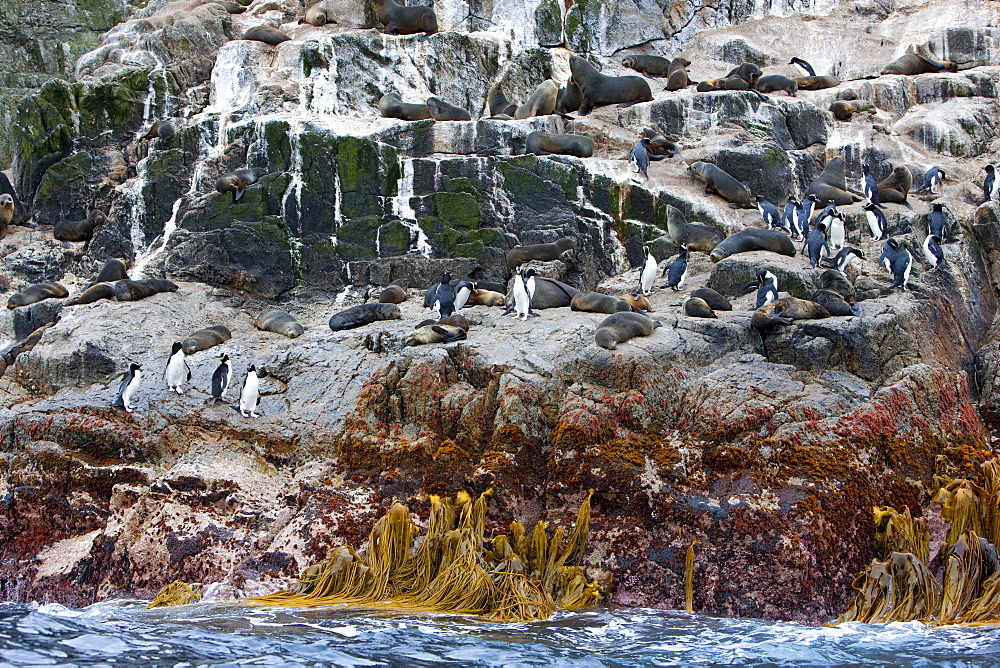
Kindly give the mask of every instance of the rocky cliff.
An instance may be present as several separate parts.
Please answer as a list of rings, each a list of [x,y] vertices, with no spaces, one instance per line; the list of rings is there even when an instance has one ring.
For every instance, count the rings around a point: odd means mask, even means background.
[[[38,281],[61,281],[73,294],[87,285],[108,257],[129,258],[132,275],[174,279],[180,288],[142,301],[65,305],[52,300],[8,311],[0,323],[8,347],[54,321],[1,377],[0,588],[3,597],[82,604],[114,596],[148,596],[174,578],[224,584],[235,594],[269,592],[340,543],[357,544],[395,498],[425,516],[429,494],[496,490],[488,525],[569,518],[588,488],[595,488],[587,567],[612,602],[663,607],[682,606],[685,549],[697,538],[694,608],[706,613],[820,621],[844,609],[854,575],[872,558],[871,506],[887,504],[935,516],[927,492],[936,464],[971,474],[991,452],[996,409],[999,207],[981,203],[982,165],[996,159],[1000,119],[997,16],[992,3],[920,2],[715,3],[581,2],[435,2],[441,32],[426,38],[380,34],[370,5],[326,0],[335,25],[299,25],[300,3],[257,0],[235,15],[218,4],[178,0],[135,11],[76,61],[74,76],[49,81],[18,103],[12,124],[12,181],[38,227],[14,227],[0,243],[0,276],[9,294]],[[808,299],[817,284],[807,259],[757,251],[713,262],[693,252],[687,288],[710,286],[732,297],[735,309],[711,321],[681,315],[682,294],[658,289],[651,303],[662,328],[610,351],[594,346],[594,330],[604,316],[555,308],[523,323],[474,306],[467,341],[408,348],[402,339],[424,315],[421,291],[447,270],[481,280],[506,281],[505,252],[513,246],[573,237],[577,249],[537,268],[577,287],[619,294],[635,286],[644,243],[663,263],[677,249],[665,231],[677,214],[727,233],[762,225],[757,211],[732,209],[686,172],[687,163],[709,159],[775,203],[802,193],[832,157],[844,157],[850,188],[857,190],[863,162],[882,177],[902,163],[919,179],[931,165],[946,172],[941,195],[910,193],[911,208],[887,204],[889,229],[915,256],[909,292],[891,289],[859,204],[844,207],[850,243],[868,256],[850,268],[860,314],[802,322],[763,334],[749,327],[753,298],[740,288],[766,266],[790,295]],[[579,117],[489,120],[484,97],[495,81],[521,101],[546,77],[566,82],[570,54],[585,51],[611,75],[631,73],[619,64],[627,53],[684,54],[694,80],[717,78],[742,61],[792,76],[792,55],[845,80],[837,89],[783,94],[668,92],[651,79],[654,101]],[[240,379],[248,361],[265,368],[260,420],[205,401],[220,352],[231,355]],[[412,285],[400,319],[332,333],[329,316],[398,278]],[[172,342],[210,324],[229,327],[232,340],[191,357],[193,390],[167,395],[160,376]],[[473,122],[402,121],[379,118],[376,102],[392,89],[411,102],[435,95],[472,112]],[[593,158],[525,156],[525,137],[535,129],[590,135],[598,148]],[[646,126],[675,137],[681,156],[653,164],[647,181],[633,175],[623,158]],[[947,272],[931,272],[921,253],[930,202],[943,202],[953,231],[944,248]],[[883,67],[912,46],[959,65],[955,73],[878,76]],[[108,407],[130,359],[148,365],[136,414]],[[109,219],[86,244],[54,241],[52,224],[85,218],[91,207],[109,212]],[[276,303],[306,325],[303,337],[287,339],[252,326],[260,310]],[[213,188],[219,174],[247,166],[268,172],[238,200]],[[827,109],[836,98],[870,99],[876,113],[838,122]],[[293,38],[276,46],[237,38],[260,23],[282,28]],[[178,130],[171,139],[139,140],[155,119],[170,119]]]

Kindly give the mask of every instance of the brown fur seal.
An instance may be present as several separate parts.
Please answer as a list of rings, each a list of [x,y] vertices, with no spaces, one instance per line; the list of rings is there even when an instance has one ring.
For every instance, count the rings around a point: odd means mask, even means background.
[[[583,158],[592,157],[594,150],[594,140],[584,135],[568,134],[556,134],[539,131],[530,132],[526,139],[526,152],[531,154],[540,155],[558,154],[567,155]]]
[[[8,309],[13,309],[17,307],[30,305],[51,298],[62,298],[68,296],[68,291],[65,287],[58,283],[52,282],[48,282],[31,285],[18,293],[16,293],[9,298],[7,305]]]
[[[127,270],[129,265],[124,261],[116,258],[113,258],[106,261],[98,275],[94,280],[92,284],[103,282],[112,282],[128,278]]]
[[[869,100],[838,100],[833,102],[829,108],[837,120],[844,121],[851,121],[853,114],[863,112],[878,113],[875,107]]]
[[[516,109],[513,116],[515,120],[521,120],[532,117],[552,114],[555,108],[558,92],[558,87],[553,80],[547,79],[536,87],[527,101]]]
[[[7,230],[13,219],[14,215],[14,201],[12,196],[6,193],[0,194],[0,239],[4,238],[7,234]]]
[[[826,76],[810,76],[793,78],[799,90],[814,91],[838,87],[841,82],[837,77],[828,75]]]
[[[676,143],[668,139],[661,133],[651,128],[645,128],[640,135],[650,140],[646,148],[647,152],[651,155],[661,155],[671,157],[679,153],[679,149]]]
[[[372,4],[379,22],[383,24],[385,33],[403,35],[419,33],[425,33],[425,36],[438,32],[438,26],[435,12],[431,7],[421,6],[408,6],[400,5],[392,0],[372,0]]]
[[[578,86],[582,96],[579,112],[580,116],[588,115],[595,107],[616,104],[620,107],[626,107],[637,103],[651,101],[653,98],[648,84],[642,77],[636,76],[609,77],[602,74],[586,59],[576,55],[570,57],[571,78]]]
[[[569,306],[572,299],[579,291],[571,286],[555,279],[540,276],[536,276],[535,291],[530,304],[531,309],[543,309],[563,307]]]
[[[471,115],[467,110],[450,104],[435,97],[431,97],[427,99],[426,104],[432,118],[437,121],[471,121]]]
[[[246,8],[245,6],[237,2],[230,0],[211,0],[211,2],[207,2],[204,4],[215,4],[221,6],[228,14],[241,14],[245,12]]]
[[[449,343],[466,339],[467,335],[467,330],[455,326],[434,324],[420,327],[412,332],[408,333],[404,339],[404,346],[413,346],[440,343]]]
[[[699,82],[696,86],[696,92],[712,92],[724,90],[724,84],[726,80],[723,78],[721,79],[715,79]]]
[[[907,204],[907,194],[912,186],[912,174],[905,166],[899,165],[894,167],[893,172],[884,180],[878,183],[878,195],[881,203],[892,203]]]
[[[782,75],[767,75],[759,78],[756,85],[756,89],[762,93],[771,93],[779,91],[783,91],[792,96],[796,96],[799,87],[795,80]]]
[[[957,67],[953,62],[932,59],[915,53],[906,53],[888,65],[882,70],[881,74],[914,75],[946,71],[953,72],[957,71]]]
[[[749,228],[730,235],[713,250],[710,255],[711,262],[717,262],[734,254],[759,250],[767,250],[791,257],[795,256],[795,248],[790,238],[782,232],[778,230],[753,228]]]
[[[487,97],[488,108],[491,116],[495,116],[504,115],[513,117],[518,107],[508,100],[502,90],[500,82],[496,82],[491,88]]]
[[[107,217],[102,211],[94,210],[89,213],[87,220],[75,221],[61,221],[55,224],[53,232],[54,238],[61,241],[72,242],[85,242],[91,239],[97,227],[103,224],[107,221]]]
[[[216,325],[198,330],[182,342],[182,347],[185,354],[190,355],[200,351],[207,350],[232,338],[232,334],[228,328],[222,325]]]
[[[838,293],[849,303],[854,303],[856,299],[856,289],[844,273],[836,269],[828,269],[819,276],[816,282],[817,289],[829,290]]]
[[[639,294],[626,294],[621,297],[622,300],[628,303],[632,307],[633,311],[654,311],[649,300],[646,296]]]
[[[480,289],[476,289],[470,295],[467,302],[467,306],[474,306],[478,305],[487,306],[505,306],[505,298],[503,293],[495,291]]]
[[[764,330],[780,324],[791,324],[792,320],[803,319],[817,319],[829,317],[830,313],[821,305],[811,301],[789,297],[774,301],[755,310],[751,317],[751,325],[760,330]]]
[[[296,338],[300,336],[304,333],[304,328],[292,315],[280,310],[274,309],[266,309],[259,314],[255,320],[254,324],[260,330],[273,332],[291,338]]]
[[[666,216],[668,233],[672,241],[679,246],[687,246],[689,250],[696,250],[709,253],[724,239],[723,234],[715,228],[695,223],[688,223],[684,214],[673,206],[667,205],[669,208]]]
[[[379,304],[369,303],[349,308],[333,315],[328,323],[332,331],[339,331],[349,329],[369,324],[373,322],[401,318],[399,307],[393,304]]]
[[[821,174],[810,186],[806,194],[815,194],[818,198],[821,207],[823,202],[835,202],[838,206],[847,205],[860,200],[860,197],[847,191],[843,160],[841,157],[835,157],[829,161]]]
[[[691,84],[687,69],[692,63],[686,59],[678,57],[671,60],[667,73],[668,81],[665,91],[676,91],[684,88]]]
[[[14,214],[12,218],[12,224],[33,227],[35,225],[29,224],[30,216],[28,211],[17,195],[12,185],[4,172],[0,172],[0,193],[6,194],[10,195],[14,203]]]
[[[691,297],[698,298],[704,301],[714,310],[718,310],[729,311],[733,310],[732,305],[728,299],[718,292],[710,288],[700,288],[691,292]]]
[[[115,282],[115,293],[118,301],[135,301],[149,297],[162,292],[172,292],[177,291],[178,286],[171,281],[164,279],[146,279],[136,280],[124,279]]]
[[[813,292],[810,299],[823,307],[833,316],[847,316],[856,315],[856,308],[847,302],[842,295],[831,290],[820,289]]]
[[[686,316],[704,318],[718,318],[709,304],[703,299],[696,297],[689,297],[683,304],[683,311]]]
[[[463,315],[455,313],[449,316],[442,318],[437,321],[437,324],[442,325],[446,325],[456,327],[467,331],[470,329],[471,325],[468,319]]]
[[[743,184],[714,164],[698,161],[688,167],[689,172],[706,181],[705,195],[717,194],[729,201],[732,208],[755,208],[750,190]]]
[[[394,92],[390,92],[383,96],[378,102],[378,106],[381,116],[385,118],[395,118],[403,120],[412,121],[430,119],[432,115],[426,104],[406,103],[402,101],[398,93]]]
[[[398,286],[390,285],[381,291],[378,299],[378,303],[400,304],[408,298],[408,291]]]
[[[738,78],[743,80],[748,86],[748,88],[754,88],[757,81],[762,76],[762,71],[759,66],[751,63],[743,63],[732,70],[726,75],[726,79]]]
[[[622,66],[650,76],[659,77],[663,77],[668,75],[670,66],[672,61],[665,57],[653,55],[628,55],[621,62]]]
[[[217,179],[216,186],[216,190],[221,193],[232,192],[233,194],[234,202],[241,198],[246,187],[255,183],[268,172],[259,168],[253,168],[251,169],[242,169],[227,173]]]
[[[625,312],[614,314],[602,321],[595,332],[595,343],[599,346],[612,350],[616,348],[618,344],[626,342],[637,336],[648,336],[652,334],[656,327],[660,326],[659,322],[639,313]]]
[[[610,314],[622,312],[630,312],[633,310],[631,304],[621,299],[600,293],[588,291],[582,291],[574,295],[570,302],[570,308],[574,311],[580,311]]]
[[[308,24],[315,26],[324,26],[328,21],[328,16],[325,8],[319,5],[312,5],[306,12],[303,18],[303,21]]]
[[[565,87],[561,88],[557,97],[556,110],[565,113],[573,112],[578,110],[583,100],[583,96],[578,85],[571,78],[567,83]]]
[[[260,25],[251,28],[244,32],[241,39],[246,40],[259,41],[271,45],[276,45],[291,39],[291,37],[276,28],[266,25]]]
[[[159,138],[163,144],[173,137],[175,133],[175,129],[172,123],[168,121],[155,121],[146,133],[140,140]]]
[[[100,300],[107,299],[113,299],[116,295],[113,282],[97,282],[88,287],[81,293],[65,302],[64,306],[80,305],[93,303]]]
[[[564,253],[575,249],[576,241],[571,238],[562,238],[554,242],[522,246],[517,246],[508,251],[506,255],[507,267],[512,270],[524,263],[531,260],[546,261],[554,260]]]

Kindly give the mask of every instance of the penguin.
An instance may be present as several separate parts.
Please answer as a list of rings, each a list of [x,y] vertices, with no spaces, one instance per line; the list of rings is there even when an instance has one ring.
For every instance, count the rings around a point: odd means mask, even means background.
[[[214,372],[212,377],[211,394],[210,402],[224,401],[232,376],[232,367],[229,356],[223,352],[220,359],[220,363]]]
[[[948,238],[948,227],[942,203],[934,203],[928,218],[928,236],[937,236],[940,242]]]
[[[438,290],[443,285],[449,285],[451,281],[451,274],[447,272],[443,274],[441,282],[433,286],[433,289],[429,289],[425,294],[423,305],[424,308],[431,308]]]
[[[795,219],[795,213],[801,204],[794,198],[789,198],[784,208],[782,218],[782,227],[787,230],[793,238],[798,238],[799,234],[797,225]]]
[[[534,290],[534,277],[536,273],[534,269],[529,269],[522,272],[520,265],[516,270],[516,274],[513,287],[514,306],[516,312],[514,317],[518,317],[522,320],[527,320],[530,313],[530,303]]]
[[[855,258],[864,259],[865,255],[863,251],[859,249],[845,246],[832,258],[828,258],[822,261],[820,265],[830,268],[835,268],[843,274],[847,267]]]
[[[928,235],[925,239],[923,246],[923,250],[925,258],[932,266],[932,270],[940,271],[944,271],[944,254],[939,244],[940,240],[938,236],[934,235]]]
[[[984,198],[981,204],[996,199],[1000,193],[1000,179],[997,174],[995,165],[989,164],[983,168],[987,173],[983,184]]]
[[[758,276],[756,302],[755,309],[771,303],[778,299],[778,292],[777,279],[775,275],[765,269],[759,269],[757,275]]]
[[[925,174],[922,186],[915,192],[929,192],[936,195],[934,188],[941,183],[946,176],[944,171],[933,165]]]
[[[881,208],[881,204],[879,200],[878,190],[878,186],[877,182],[871,174],[868,165],[863,165],[863,193],[870,203],[877,207]]]
[[[789,65],[793,64],[797,65],[807,72],[809,76],[813,77],[816,76],[815,72],[812,66],[806,61],[797,57],[793,57],[789,62]]]
[[[883,240],[887,238],[887,220],[882,210],[873,202],[870,202],[863,207],[866,213],[866,216],[873,240]]]
[[[779,229],[783,228],[782,219],[775,205],[760,195],[755,196],[757,208],[761,215],[766,228],[769,229]]]
[[[884,268],[888,272],[892,272],[891,264],[899,244],[894,239],[890,238],[883,244],[882,251],[878,260],[878,265]]]
[[[838,251],[844,247],[846,234],[844,217],[842,213],[838,212],[834,212],[829,219],[829,224],[828,237],[833,250]]]
[[[668,278],[668,282],[661,287],[665,288],[670,288],[675,291],[679,291],[683,289],[687,274],[688,268],[688,248],[685,246],[681,246],[678,256],[664,270]]]
[[[831,201],[819,214],[813,224],[814,227],[820,223],[826,221],[830,217],[838,213],[836,202]],[[827,223],[828,229],[829,230],[830,223]]]
[[[879,264],[884,267],[893,274],[894,280],[889,289],[901,287],[904,291],[908,290],[908,281],[912,266],[912,254],[894,238],[889,238],[884,245],[882,253],[879,259]]]
[[[183,349],[181,342],[175,341],[172,346],[172,351],[168,358],[164,372],[164,379],[167,384],[167,388],[168,392],[173,391],[179,394],[183,394],[181,387],[184,382],[189,382],[191,378],[191,371],[186,361],[186,354]]]
[[[798,225],[800,236],[804,241],[809,233],[809,225],[813,210],[819,198],[814,194],[810,194],[804,198],[798,211]]]
[[[127,413],[132,413],[137,406],[131,404],[142,378],[142,363],[131,363],[128,371],[124,374],[115,400],[112,404],[113,407],[124,407]]]
[[[255,412],[260,398],[259,389],[259,380],[256,371],[255,365],[251,363],[247,367],[247,372],[241,390],[238,405],[239,411],[243,417],[259,417],[259,415]]]
[[[809,259],[811,264],[814,269],[818,266],[819,262],[822,257],[828,257],[830,253],[826,238],[826,232],[827,224],[824,222],[819,222],[814,230],[809,232],[805,242]]]
[[[652,254],[648,246],[644,246],[643,249],[645,256],[645,261],[640,272],[640,288],[643,295],[649,295],[651,293],[656,276],[658,263]],[[686,250],[682,250],[682,252],[686,255]]]
[[[643,137],[638,144],[635,145],[628,156],[628,163],[635,162],[637,169],[636,173],[642,173],[648,181],[648,174],[647,172],[650,161],[648,150],[650,139],[647,137]]]
[[[456,313],[461,313],[473,291],[477,288],[473,282],[466,280],[461,280],[453,287],[454,297],[454,309]]]
[[[442,277],[442,281],[438,285],[437,289],[431,300],[431,308],[438,311],[440,319],[452,315],[455,311],[455,291],[453,287],[450,283],[451,279],[450,274],[445,273]]]

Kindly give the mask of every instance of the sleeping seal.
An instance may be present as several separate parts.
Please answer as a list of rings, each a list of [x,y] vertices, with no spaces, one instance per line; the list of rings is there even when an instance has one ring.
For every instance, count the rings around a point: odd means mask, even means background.
[[[710,259],[715,262],[738,253],[760,250],[767,250],[791,257],[795,256],[795,248],[790,238],[781,231],[767,229],[751,228],[732,234],[714,248],[710,255]]]
[[[594,150],[594,140],[585,135],[571,134],[557,134],[538,131],[533,131],[526,137],[526,152],[537,155],[561,154],[584,158],[593,156]]]
[[[780,324],[791,324],[792,320],[803,319],[817,319],[830,317],[830,313],[820,304],[807,300],[791,297],[787,297],[767,304],[755,310],[751,317],[751,325],[758,330],[765,330]]]
[[[639,313],[624,312],[614,314],[602,321],[595,332],[595,343],[599,346],[611,350],[615,349],[618,344],[626,342],[637,336],[650,336],[656,328],[660,326],[659,322]]]
[[[300,323],[291,315],[286,312],[275,309],[266,309],[259,314],[254,323],[257,328],[264,331],[268,331],[280,334],[289,338],[296,338],[300,336],[304,333],[304,329]]]
[[[558,258],[564,253],[576,248],[576,239],[565,237],[559,239],[555,242],[521,246],[517,246],[508,251],[506,255],[507,267],[512,270],[524,263],[532,260],[543,261],[550,261]]]
[[[378,105],[381,116],[385,118],[395,118],[409,121],[424,120],[432,118],[430,112],[426,104],[404,103],[398,93],[393,91],[386,94],[379,100]]]
[[[393,304],[369,303],[349,308],[333,315],[328,323],[332,331],[339,331],[353,328],[383,320],[401,319],[401,313],[399,307]]]
[[[53,282],[47,282],[31,285],[20,292],[14,294],[8,299],[7,308],[12,309],[22,306],[27,306],[51,298],[62,298],[68,296],[68,291],[63,285]]]
[[[232,334],[228,328],[222,325],[216,325],[198,330],[182,342],[182,349],[186,355],[190,355],[200,351],[207,350],[232,338]]]

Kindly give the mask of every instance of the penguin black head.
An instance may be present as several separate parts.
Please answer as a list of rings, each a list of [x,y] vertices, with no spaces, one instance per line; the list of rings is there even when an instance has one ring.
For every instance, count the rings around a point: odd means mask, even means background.
[[[516,275],[523,275],[524,271],[523,266],[519,265],[515,270]]]
[[[247,365],[247,372],[256,372],[256,368],[255,364],[251,363]]]
[[[866,256],[863,250],[857,248],[849,247],[847,250],[852,254],[863,260]]]
[[[793,204],[793,205],[797,206],[800,204],[799,200],[794,197],[788,197],[788,202]]]
[[[813,202],[816,203],[819,201],[818,195],[812,193],[807,196],[808,197],[806,198]]]
[[[992,175],[995,171],[995,166],[991,164],[987,164],[983,169]]]
[[[648,137],[642,137],[639,143],[643,145],[644,146],[649,146],[650,142],[650,138]]]
[[[536,271],[532,268],[530,268],[524,272],[523,275],[525,279],[538,275]]]
[[[643,247],[643,251],[644,255],[648,258],[650,254],[650,250],[648,245],[644,245]]]
[[[824,220],[816,224],[816,228],[815,229],[821,232],[825,233],[828,229],[828,225],[826,221]]]
[[[130,365],[129,370],[133,373],[141,369],[143,365],[140,363],[132,362]]]
[[[452,279],[451,274],[447,272],[446,272],[442,274],[441,284],[449,284]]]
[[[755,195],[754,198],[755,200],[758,204],[764,199],[762,195]]]
[[[887,245],[895,250],[897,250],[900,248],[900,244],[896,239],[892,238],[891,238],[886,241]]]
[[[766,280],[767,270],[763,268],[759,268],[757,271],[757,276],[758,280],[762,283]]]
[[[865,204],[864,203],[863,209],[867,211],[871,211],[877,208],[875,204],[873,202],[869,201]]]
[[[220,357],[220,361],[223,363],[227,362],[230,358],[229,357],[226,353],[222,353]]]
[[[946,172],[942,169],[938,168],[937,167],[940,180],[942,181],[946,179]]]
[[[943,204],[941,203],[934,203],[932,206],[934,211],[937,212],[942,212],[943,208]]]
[[[182,349],[182,343],[178,341],[176,341],[172,344],[171,355],[175,354],[180,350]]]

